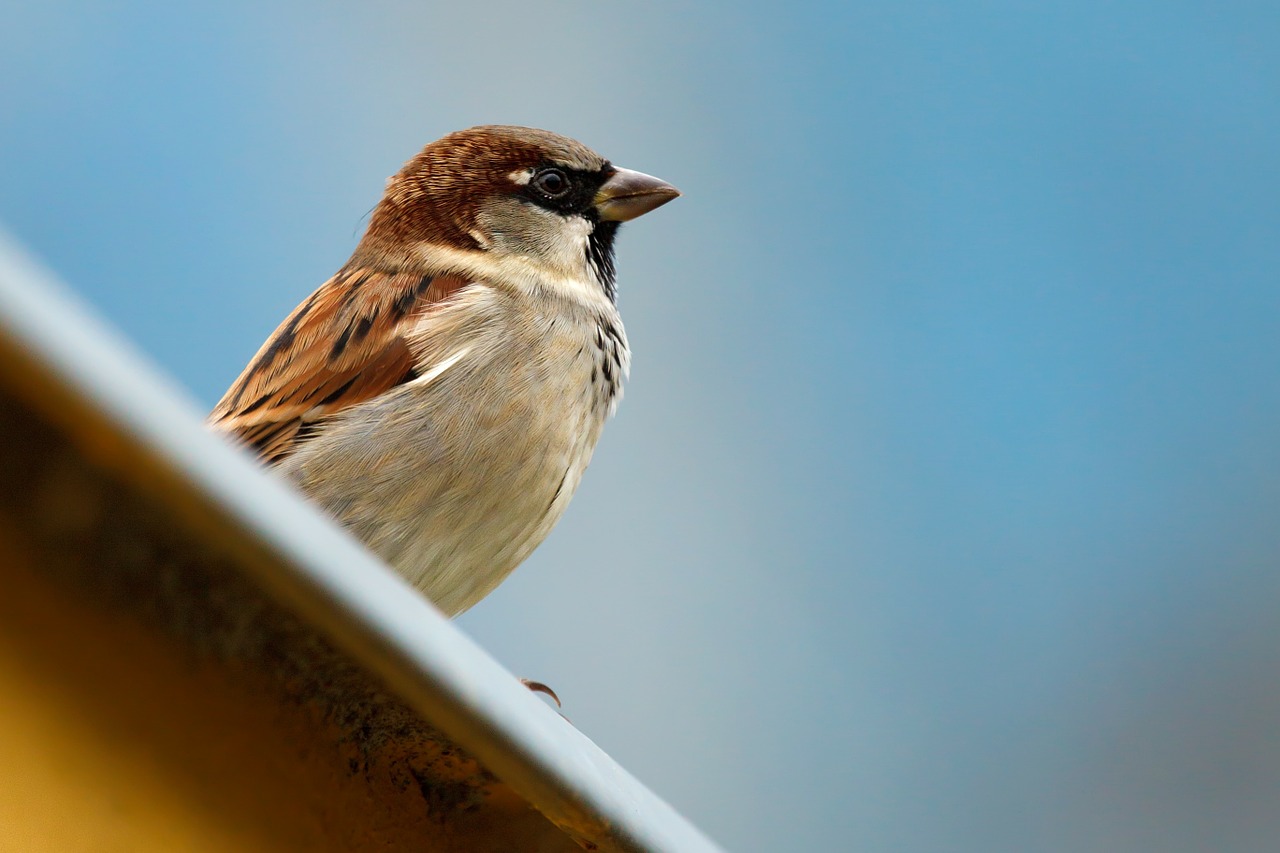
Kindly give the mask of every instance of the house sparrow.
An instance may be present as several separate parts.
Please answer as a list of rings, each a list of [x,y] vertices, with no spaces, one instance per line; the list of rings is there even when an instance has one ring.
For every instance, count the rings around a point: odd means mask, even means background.
[[[568,506],[607,419],[618,402],[631,355],[616,304],[614,241],[619,225],[678,197],[678,190],[657,178],[617,167],[574,140],[530,127],[482,126],[454,133],[428,145],[391,179],[352,258],[281,323],[212,412],[210,424],[258,454],[356,535],[450,616],[463,612],[495,588],[544,539]]]

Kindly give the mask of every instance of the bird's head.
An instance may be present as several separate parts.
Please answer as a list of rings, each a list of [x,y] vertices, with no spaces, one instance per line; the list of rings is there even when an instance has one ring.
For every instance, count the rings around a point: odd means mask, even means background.
[[[620,223],[637,217],[679,196],[678,190],[658,178],[618,167],[575,140],[542,130],[511,126],[481,126],[450,134],[428,145],[389,180],[384,197],[375,210],[357,255],[365,261],[404,266],[423,259],[436,266],[456,257],[464,267],[466,257],[505,269],[530,268],[560,279],[595,283],[611,300],[614,295],[613,242]]]

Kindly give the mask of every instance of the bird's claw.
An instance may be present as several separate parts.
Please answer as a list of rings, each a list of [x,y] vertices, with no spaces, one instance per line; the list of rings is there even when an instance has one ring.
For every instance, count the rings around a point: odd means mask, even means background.
[[[563,708],[562,704],[555,691],[545,684],[534,680],[520,678],[522,684],[535,693],[541,693],[547,695],[554,701],[558,708]]]

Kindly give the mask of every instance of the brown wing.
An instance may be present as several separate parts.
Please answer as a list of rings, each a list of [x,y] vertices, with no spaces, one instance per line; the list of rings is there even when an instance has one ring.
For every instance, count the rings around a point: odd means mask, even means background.
[[[377,396],[416,376],[416,363],[405,335],[422,312],[456,292],[467,282],[456,277],[381,273],[357,268],[342,270],[311,295],[280,325],[210,414],[210,425],[230,434],[272,464],[286,457],[315,421]]]

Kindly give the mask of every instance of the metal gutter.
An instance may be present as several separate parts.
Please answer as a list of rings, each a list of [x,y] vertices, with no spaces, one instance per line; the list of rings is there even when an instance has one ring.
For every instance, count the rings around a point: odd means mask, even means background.
[[[529,691],[398,577],[284,485],[204,429],[200,410],[189,396],[89,312],[9,238],[0,231],[0,386],[63,435],[71,448],[131,490],[168,507],[180,521],[181,535],[228,554],[236,573],[333,645],[349,663],[385,686],[428,725],[471,756],[576,843],[591,850],[712,852],[718,847]]]

